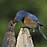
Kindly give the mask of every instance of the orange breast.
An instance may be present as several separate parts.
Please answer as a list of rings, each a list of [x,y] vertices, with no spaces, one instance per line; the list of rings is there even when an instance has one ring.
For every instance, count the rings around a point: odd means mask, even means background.
[[[37,27],[37,23],[34,21],[28,16],[26,16],[24,20],[24,24],[27,26],[32,27]]]

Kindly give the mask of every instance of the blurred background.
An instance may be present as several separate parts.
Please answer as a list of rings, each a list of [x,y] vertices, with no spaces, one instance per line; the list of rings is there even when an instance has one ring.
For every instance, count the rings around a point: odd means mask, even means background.
[[[30,12],[38,17],[43,24],[43,25],[47,25],[47,0],[0,0],[0,47],[2,47],[2,42],[4,35],[4,34],[6,31],[7,25],[10,20],[14,17],[16,16],[16,12],[20,10],[21,9],[23,9],[29,12]],[[35,38],[34,42],[35,46],[36,47],[47,47],[47,41],[38,33],[40,32],[35,33],[37,32],[33,33],[30,34],[34,37],[32,38]],[[45,32],[46,35],[47,33],[47,29],[46,28],[44,32]],[[18,32],[19,27],[17,25],[17,30]],[[35,34],[36,36],[32,35]],[[19,23],[18,25],[20,25]],[[17,34],[17,32],[15,33]],[[37,34],[38,35],[36,35],[36,34]],[[37,37],[38,37],[38,38],[37,39]]]

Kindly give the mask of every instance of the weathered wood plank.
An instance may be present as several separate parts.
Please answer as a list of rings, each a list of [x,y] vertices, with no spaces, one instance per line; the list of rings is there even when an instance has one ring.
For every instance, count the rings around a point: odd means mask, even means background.
[[[32,37],[31,37],[28,29],[26,28],[21,28],[18,36],[17,41],[16,47],[34,47],[33,40],[32,42]]]

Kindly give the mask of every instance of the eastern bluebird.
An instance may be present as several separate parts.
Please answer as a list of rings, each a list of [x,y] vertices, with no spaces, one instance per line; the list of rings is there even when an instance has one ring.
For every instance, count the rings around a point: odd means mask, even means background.
[[[26,24],[24,25],[33,29],[33,32],[35,32],[35,28],[40,29],[39,30],[39,31],[47,41],[47,37],[46,36],[41,29],[41,26],[43,26],[38,18],[34,15],[24,10],[21,10],[17,12],[16,17],[16,21],[22,21],[22,19],[24,24]],[[38,27],[39,28],[37,28],[37,27]]]
[[[29,24],[29,26],[33,28],[34,27],[38,24],[41,24],[38,18],[34,15],[30,13],[25,11],[26,10],[19,10],[21,11],[17,12],[16,17],[16,21],[22,21],[24,18],[24,24],[28,26]],[[32,25],[33,26],[31,26],[31,25]]]

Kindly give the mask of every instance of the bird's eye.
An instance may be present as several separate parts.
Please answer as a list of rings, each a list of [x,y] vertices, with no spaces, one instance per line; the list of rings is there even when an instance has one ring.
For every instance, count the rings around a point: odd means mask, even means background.
[[[11,26],[13,26],[12,23]]]

